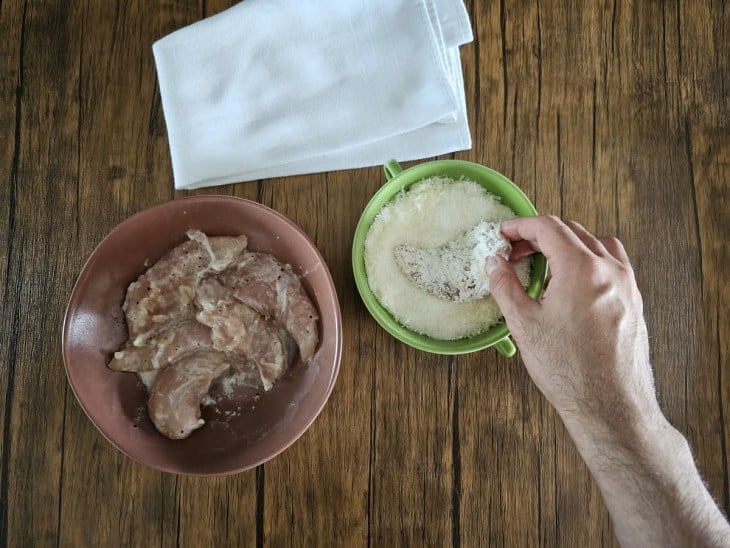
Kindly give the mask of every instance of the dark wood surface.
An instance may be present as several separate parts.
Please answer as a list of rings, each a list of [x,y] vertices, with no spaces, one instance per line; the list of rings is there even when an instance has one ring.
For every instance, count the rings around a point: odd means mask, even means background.
[[[492,349],[458,358],[430,355],[407,348],[387,335],[368,315],[355,289],[350,266],[350,246],[358,214],[383,181],[382,170],[375,168],[238,184],[194,192],[230,194],[260,201],[292,219],[314,239],[330,266],[341,302],[345,331],[341,373],[330,401],[314,425],[285,453],[252,471],[219,480],[172,476],[138,465],[116,451],[86,418],[66,382],[60,350],[60,329],[66,301],[85,258],[114,225],[143,208],[193,193],[173,191],[168,146],[150,44],[157,38],[227,7],[231,1],[1,0],[0,5],[0,389],[0,546],[363,546],[430,545],[589,546],[617,544],[600,494],[557,416],[531,382],[518,359],[503,359]],[[507,175],[522,187],[540,211],[578,220],[597,233],[619,235],[631,256],[645,301],[659,399],[671,422],[687,436],[710,491],[726,512],[730,512],[730,379],[729,198],[730,162],[730,10],[723,0],[542,2],[468,1],[476,40],[462,49],[473,149],[450,156],[483,163]]]

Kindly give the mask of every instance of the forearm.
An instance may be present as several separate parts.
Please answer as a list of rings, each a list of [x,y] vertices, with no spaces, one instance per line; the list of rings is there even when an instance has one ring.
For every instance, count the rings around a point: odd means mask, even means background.
[[[588,436],[586,426],[569,428],[578,448],[601,490],[612,518],[617,537],[623,546],[730,546],[730,526],[719,510],[702,482],[685,438],[660,415],[649,421],[639,421],[634,424],[626,424],[621,432],[615,434],[615,429],[595,427]]]
[[[501,231],[513,244],[512,260],[533,252],[542,252],[551,263],[552,278],[541,298],[534,300],[525,292],[512,264],[497,258],[487,263],[491,293],[501,310],[532,379],[560,415],[602,491],[620,542],[627,546],[730,546],[730,527],[703,484],[685,439],[664,418],[656,399],[642,299],[628,255],[620,241],[614,238],[597,238],[577,223],[550,217],[528,217],[503,221]]]

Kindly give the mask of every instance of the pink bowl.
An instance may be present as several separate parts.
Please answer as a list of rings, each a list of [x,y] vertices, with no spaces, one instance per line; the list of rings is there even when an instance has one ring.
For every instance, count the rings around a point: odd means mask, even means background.
[[[91,421],[116,448],[136,461],[166,472],[196,475],[225,475],[253,468],[282,452],[303,434],[324,407],[336,380],[342,352],[342,320],[336,291],[329,271],[320,253],[303,231],[282,215],[256,202],[226,196],[200,196],[171,201],[135,214],[112,230],[92,253],[78,277],[65,314],[62,336],[64,366],[73,392]],[[158,433],[149,419],[146,410],[147,391],[135,374],[110,371],[106,366],[112,354],[128,336],[121,306],[128,285],[166,252],[186,239],[185,230],[197,228],[210,235],[247,235],[250,249],[269,253],[293,266],[320,313],[320,344],[309,364],[296,363],[269,392],[250,390],[237,392],[236,397],[217,406],[205,406],[202,414],[207,423],[185,440],[170,440]]]

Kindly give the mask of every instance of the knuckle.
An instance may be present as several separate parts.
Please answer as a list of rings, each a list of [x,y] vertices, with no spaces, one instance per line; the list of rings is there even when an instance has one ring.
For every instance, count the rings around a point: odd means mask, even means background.
[[[552,214],[545,216],[546,221],[551,224],[555,226],[561,226],[564,224],[562,220],[557,216]]]
[[[584,269],[589,279],[596,280],[601,280],[611,278],[610,274],[607,269],[605,263],[601,258],[594,256],[589,256],[586,254],[582,260],[583,269]]]
[[[613,236],[608,236],[601,239],[603,240],[616,248],[620,249],[624,247],[622,243],[617,237]]]

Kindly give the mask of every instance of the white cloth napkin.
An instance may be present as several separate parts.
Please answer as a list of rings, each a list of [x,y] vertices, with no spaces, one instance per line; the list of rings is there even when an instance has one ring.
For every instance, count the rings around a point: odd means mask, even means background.
[[[187,189],[281,176],[378,165],[392,158],[407,161],[470,148],[471,141],[466,114],[459,46],[472,40],[472,32],[463,0],[246,0],[225,11],[170,34],[153,45],[170,148],[176,188]]]

